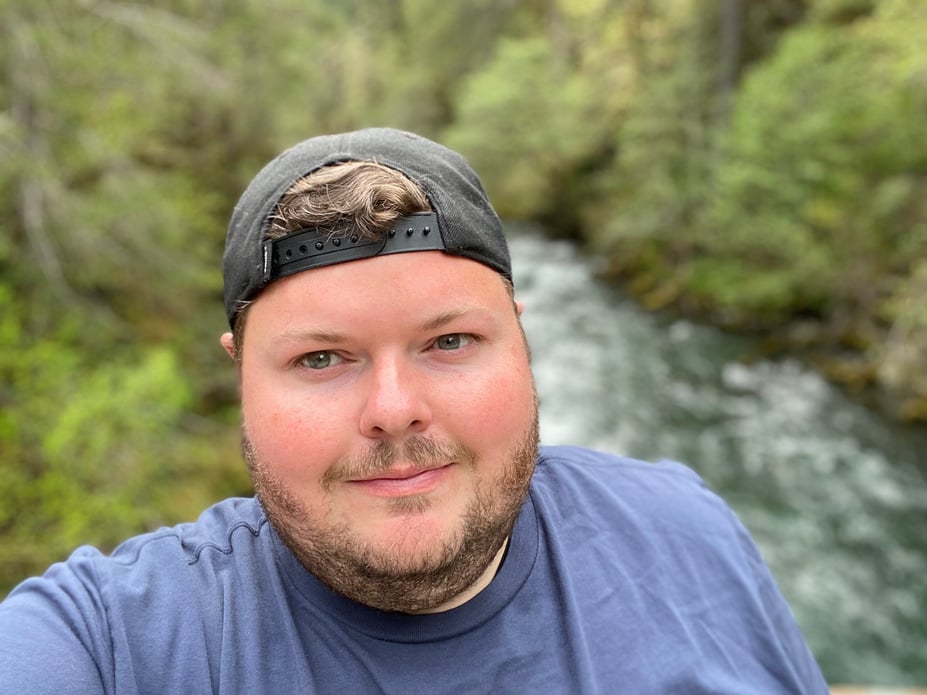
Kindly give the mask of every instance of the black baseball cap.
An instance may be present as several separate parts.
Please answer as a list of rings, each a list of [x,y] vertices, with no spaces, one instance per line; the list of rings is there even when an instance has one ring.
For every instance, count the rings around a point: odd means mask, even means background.
[[[304,270],[364,258],[409,251],[439,250],[481,262],[512,282],[511,263],[501,223],[473,169],[459,153],[413,133],[387,128],[371,128],[352,132],[312,137],[284,151],[259,172],[237,202],[228,229],[223,260],[225,310],[231,326],[241,308],[273,280]],[[283,194],[298,180],[323,167],[349,161],[372,161],[401,172],[421,188],[434,211],[400,218],[381,242],[358,240],[356,236],[332,239],[313,230],[299,230],[274,241],[266,238],[270,218]]]

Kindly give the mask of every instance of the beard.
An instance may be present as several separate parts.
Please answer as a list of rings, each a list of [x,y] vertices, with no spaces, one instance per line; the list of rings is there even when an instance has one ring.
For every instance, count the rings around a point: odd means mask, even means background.
[[[412,613],[430,610],[461,594],[478,580],[509,537],[517,517],[525,501],[538,454],[538,412],[536,395],[528,425],[504,456],[502,469],[490,478],[477,478],[472,498],[455,526],[431,547],[411,554],[374,546],[343,522],[327,521],[323,508],[312,508],[272,472],[251,443],[243,426],[242,449],[257,495],[272,526],[302,566],[331,589],[355,601],[381,610]],[[466,445],[442,442],[420,435],[400,443],[379,442],[361,457],[340,459],[321,479],[321,489],[327,496],[333,485],[389,469],[396,461],[412,462],[417,469],[425,470],[453,463],[478,468],[481,463],[476,453]],[[391,499],[387,512],[393,515],[413,515],[427,510],[433,502],[426,497],[413,496]]]

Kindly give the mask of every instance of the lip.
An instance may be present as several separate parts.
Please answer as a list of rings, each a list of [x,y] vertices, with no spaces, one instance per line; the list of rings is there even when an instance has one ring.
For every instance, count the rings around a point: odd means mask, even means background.
[[[406,496],[427,493],[438,487],[449,476],[454,463],[439,467],[425,470],[410,468],[393,469],[376,473],[374,477],[348,481],[349,485],[377,496],[390,497]]]

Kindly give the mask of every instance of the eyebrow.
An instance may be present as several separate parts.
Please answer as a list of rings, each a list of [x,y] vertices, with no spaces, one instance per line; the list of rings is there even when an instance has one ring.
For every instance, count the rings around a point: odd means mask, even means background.
[[[302,342],[307,341],[317,342],[325,344],[338,344],[347,341],[347,335],[338,332],[319,329],[298,329],[284,332],[273,339],[274,343]]]
[[[275,344],[283,344],[291,342],[297,343],[307,341],[330,345],[341,344],[349,341],[349,335],[340,332],[322,329],[295,329],[281,333],[272,340]],[[468,305],[442,312],[420,324],[420,331],[433,331],[441,328],[464,316],[479,313],[486,313],[482,309]]]
[[[421,328],[427,331],[436,330],[441,328],[461,317],[474,312],[479,311],[473,307],[466,306],[455,309],[446,311],[439,314],[422,324]]]

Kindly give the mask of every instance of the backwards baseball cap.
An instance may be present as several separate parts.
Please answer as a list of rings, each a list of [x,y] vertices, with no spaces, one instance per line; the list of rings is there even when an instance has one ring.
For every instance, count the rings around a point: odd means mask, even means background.
[[[386,128],[371,128],[348,133],[318,136],[304,141],[281,153],[258,173],[237,202],[229,225],[223,260],[225,310],[231,326],[242,307],[272,281],[303,270],[387,254],[426,250],[439,250],[483,263],[512,281],[510,259],[500,220],[493,208],[475,172],[461,155],[439,144],[412,133]],[[373,241],[352,236],[332,238],[312,229],[298,230],[273,241],[266,237],[269,221],[282,196],[298,180],[323,167],[350,161],[372,161],[399,171],[421,188],[434,211],[401,217],[381,240]]]

